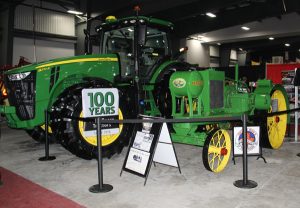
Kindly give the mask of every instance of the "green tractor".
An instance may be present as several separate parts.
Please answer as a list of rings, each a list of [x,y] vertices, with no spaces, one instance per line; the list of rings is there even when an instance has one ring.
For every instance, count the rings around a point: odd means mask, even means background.
[[[258,80],[258,86],[253,93],[244,92],[242,84],[237,79],[229,81],[225,79],[224,72],[216,71],[212,69],[200,70],[187,63],[177,60],[178,54],[172,55],[171,51],[169,34],[173,29],[173,23],[161,20],[137,15],[132,17],[117,19],[110,17],[96,29],[100,42],[100,54],[88,55],[56,59],[41,63],[33,64],[8,71],[5,75],[5,84],[8,92],[9,106],[0,106],[1,113],[6,116],[8,127],[25,129],[35,140],[43,141],[46,130],[43,126],[45,119],[44,110],[50,112],[51,121],[48,133],[72,153],[82,158],[91,159],[97,156],[96,136],[85,134],[86,123],[80,120],[70,119],[70,117],[83,117],[82,110],[81,91],[85,88],[108,88],[113,87],[118,89],[120,99],[118,119],[136,118],[140,114],[170,118],[194,118],[242,115],[244,113],[251,115],[260,115],[260,119],[254,119],[250,122],[261,126],[266,135],[264,139],[265,145],[278,149],[282,144],[288,119],[286,115],[267,117],[267,112],[286,110],[288,106],[285,90],[280,86],[274,86],[270,80]],[[204,164],[207,169],[214,172],[219,172],[224,169],[229,159],[231,148],[230,137],[226,129],[227,124],[218,122],[212,123],[193,123],[173,124],[172,139],[176,142],[204,146],[203,155]],[[116,153],[120,153],[129,140],[133,130],[133,125],[124,123],[119,125],[119,133],[102,136],[103,156],[110,157]]]

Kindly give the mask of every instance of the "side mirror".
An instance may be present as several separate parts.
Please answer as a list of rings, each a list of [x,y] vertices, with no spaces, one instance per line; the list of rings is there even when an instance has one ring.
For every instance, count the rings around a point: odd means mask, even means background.
[[[143,46],[144,44],[145,46],[146,40],[147,29],[146,25],[139,25],[138,41],[138,44]]]

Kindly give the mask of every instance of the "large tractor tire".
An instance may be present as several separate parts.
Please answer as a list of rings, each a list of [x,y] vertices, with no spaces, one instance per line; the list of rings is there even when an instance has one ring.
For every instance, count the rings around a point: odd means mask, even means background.
[[[285,111],[289,109],[287,96],[285,91],[283,87],[275,85],[271,92],[271,104],[270,108],[268,112],[264,111],[257,111],[256,113],[257,119],[256,117],[255,123],[261,127],[261,135],[260,144],[262,147],[275,149],[279,149],[283,144],[288,122],[288,114],[283,114],[271,116],[268,116],[268,113],[278,112],[281,111]]]
[[[97,140],[96,136],[86,136],[84,133],[84,127],[87,123],[80,120],[74,119],[75,118],[82,117],[82,102],[81,93],[82,89],[87,88],[92,88],[106,87],[103,85],[99,86],[89,85],[79,85],[76,87],[71,89],[67,89],[55,104],[55,108],[60,109],[58,113],[60,114],[61,119],[56,119],[56,122],[53,122],[53,127],[57,132],[58,136],[57,140],[68,150],[72,153],[84,159],[88,159],[97,158]],[[119,124],[119,133],[110,135],[106,135],[102,136],[102,156],[110,158],[113,155],[121,152],[124,146],[128,144],[132,131],[132,125],[126,124]],[[122,119],[128,118],[129,114],[126,108],[128,108],[128,104],[125,104],[126,100],[119,90],[120,101],[119,106],[119,120],[124,120]],[[69,117],[74,117],[72,118],[67,118]],[[57,115],[53,117],[57,117]]]
[[[46,142],[45,141],[46,135],[45,129],[45,125],[41,125],[43,126],[36,126],[35,128],[28,130],[25,131],[30,135],[28,136],[30,136],[36,141],[42,143]],[[53,134],[51,129],[49,126],[48,130],[48,134],[49,142],[52,143],[55,141],[55,137],[54,139]]]

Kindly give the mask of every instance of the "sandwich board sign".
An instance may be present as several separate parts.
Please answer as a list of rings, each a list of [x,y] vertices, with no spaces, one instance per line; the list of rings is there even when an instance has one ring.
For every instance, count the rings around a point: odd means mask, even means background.
[[[171,166],[178,168],[180,173],[181,173],[176,154],[166,123],[147,123],[147,119],[160,119],[156,117],[144,116],[140,116],[146,121],[138,124],[134,131],[134,134],[130,141],[128,151],[125,158],[121,172],[121,175],[123,170],[138,176],[145,178],[144,186],[145,185],[153,162]]]
[[[83,117],[87,118],[88,117],[102,117],[108,120],[114,120],[114,119],[118,120],[119,110],[119,98],[118,89],[114,88],[90,88],[82,90],[82,103]],[[119,133],[119,124],[101,124],[101,129],[102,135],[106,135],[115,134]],[[84,122],[84,128],[83,136],[96,136],[96,124],[89,122]]]

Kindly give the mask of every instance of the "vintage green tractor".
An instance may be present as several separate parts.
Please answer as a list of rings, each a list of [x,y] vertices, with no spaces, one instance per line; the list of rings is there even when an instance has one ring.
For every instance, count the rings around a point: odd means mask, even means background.
[[[74,117],[82,117],[82,110],[81,91],[85,88],[104,88],[113,87],[119,90],[120,103],[118,119],[136,118],[140,114],[179,118],[194,118],[241,115],[245,113],[252,115],[260,115],[260,119],[251,119],[253,123],[262,126],[268,136],[264,138],[267,145],[277,149],[282,143],[286,128],[287,116],[283,115],[271,117],[266,116],[266,112],[286,110],[288,105],[284,89],[268,80],[260,80],[256,89],[252,94],[241,90],[244,86],[237,80],[226,81],[224,73],[211,69],[198,71],[194,66],[177,60],[178,54],[172,55],[171,51],[169,34],[173,29],[173,24],[167,21],[135,15],[137,16],[120,19],[110,17],[96,29],[100,42],[100,54],[96,54],[57,59],[25,66],[6,72],[5,80],[10,106],[1,106],[1,113],[6,115],[8,127],[25,129],[35,140],[42,141],[46,135],[43,126],[45,119],[44,110],[50,112],[51,122],[48,131],[52,136],[68,150],[80,157],[90,159],[97,155],[96,136],[85,134],[86,122],[69,118]],[[206,168],[215,172],[220,172],[226,166],[231,150],[231,142],[224,123],[195,123],[173,124],[172,139],[177,142],[204,146],[203,157]],[[119,133],[102,136],[103,155],[109,157],[122,151],[123,147],[127,144],[132,133],[133,126],[129,124],[119,124]]]

